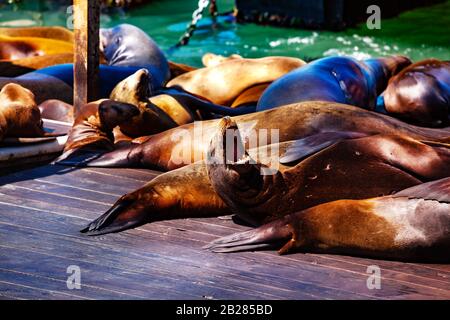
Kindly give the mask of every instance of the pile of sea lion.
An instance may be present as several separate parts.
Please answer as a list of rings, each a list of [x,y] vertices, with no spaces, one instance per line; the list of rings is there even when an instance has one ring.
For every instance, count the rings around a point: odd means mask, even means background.
[[[198,68],[168,61],[155,42],[141,30],[130,24],[101,30],[101,99],[89,103],[76,113],[71,106],[73,36],[69,31],[59,28],[0,29],[0,137],[44,137],[41,117],[73,123],[63,154],[54,161],[59,165],[148,168],[167,171],[139,189],[122,196],[109,210],[81,231],[93,235],[116,232],[158,220],[193,217],[209,217],[233,214],[257,229],[215,240],[206,248],[216,253],[278,247],[281,254],[295,251],[338,253],[389,259],[410,260],[449,261],[450,243],[450,62],[430,59],[414,63],[405,56],[392,56],[359,61],[349,57],[328,57],[307,63],[295,57],[270,57],[247,59],[237,55],[225,57],[209,53],[202,58],[204,67]],[[269,131],[277,135],[262,136]]]

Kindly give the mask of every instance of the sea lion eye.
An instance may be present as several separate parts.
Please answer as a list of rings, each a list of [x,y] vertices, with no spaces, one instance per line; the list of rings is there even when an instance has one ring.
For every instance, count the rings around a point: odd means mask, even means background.
[[[119,36],[120,37],[116,37],[115,42],[117,45],[120,44],[121,40],[121,37]]]

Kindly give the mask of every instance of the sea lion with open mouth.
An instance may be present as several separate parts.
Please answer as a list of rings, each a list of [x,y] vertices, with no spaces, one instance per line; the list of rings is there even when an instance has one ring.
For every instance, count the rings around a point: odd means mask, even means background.
[[[346,254],[385,259],[393,259],[405,261],[449,262],[450,238],[450,178],[445,178],[440,180],[426,183],[403,190],[393,195],[360,200],[339,200],[323,204],[291,214],[252,230],[227,236],[214,241],[205,248],[215,252],[231,252],[255,250],[280,245],[279,254],[291,253],[295,251]]]
[[[382,93],[386,87],[389,79],[411,63],[408,58],[401,56],[396,56],[358,61],[350,57],[328,57],[316,60],[285,75],[271,84],[263,93],[257,104],[257,111],[270,109],[289,104],[305,101],[313,101],[317,100],[341,103],[356,106],[370,110],[375,110],[378,95]]]
[[[369,135],[382,133],[407,135],[415,139],[448,143],[450,142],[450,128],[438,129],[422,128],[407,124],[393,118],[356,107],[326,102],[305,102],[256,113],[233,117],[244,136],[249,136],[263,129],[268,130],[267,141],[260,142],[259,146],[272,143],[300,139],[313,135],[328,132],[356,132]],[[108,153],[103,150],[97,150],[104,155],[91,162],[83,162],[83,165],[105,167],[138,167],[151,168],[166,171],[176,169],[195,162],[204,158],[210,142],[217,129],[217,125],[220,120],[215,119],[188,124],[153,135],[139,139],[139,144],[133,144]],[[76,161],[68,157],[60,164],[79,165]],[[271,142],[272,132],[278,133],[277,141]]]
[[[260,173],[266,167],[246,154],[236,123],[224,117],[221,124],[221,130],[211,144],[207,160],[208,173],[214,189],[234,212],[253,225],[260,225],[276,218],[326,202],[342,199],[362,199],[371,197],[388,195],[419,183],[444,178],[450,176],[450,145],[445,143],[421,142],[406,136],[386,134],[369,135],[359,132],[344,131],[320,133],[294,142],[280,159],[281,163],[295,163],[292,167],[274,172],[268,176]],[[230,141],[224,137],[226,131],[234,132],[238,141],[232,146],[225,145]],[[227,147],[234,152],[223,152]]]
[[[299,208],[303,208],[343,198],[360,199],[382,195],[387,195],[422,182],[447,176],[450,170],[450,148],[445,144],[437,143],[429,145],[407,137],[377,135],[360,139],[361,134],[353,132],[330,132],[312,137],[249,150],[249,154],[260,162],[253,164],[219,161],[210,158],[158,176],[143,187],[122,197],[104,214],[89,224],[83,231],[90,235],[95,235],[119,231],[157,220],[180,218],[216,216],[234,212],[247,221],[257,225],[294,212]],[[211,155],[217,154],[213,148],[225,148],[223,138],[227,129],[236,130],[235,126],[226,118],[221,120],[218,136],[212,143]],[[273,175],[262,176],[260,169],[266,165],[275,171]],[[278,158],[274,159],[273,154],[279,150],[282,162],[278,164]],[[244,150],[242,146],[230,150]],[[357,170],[355,177],[351,175]],[[291,163],[284,163],[286,159]]]

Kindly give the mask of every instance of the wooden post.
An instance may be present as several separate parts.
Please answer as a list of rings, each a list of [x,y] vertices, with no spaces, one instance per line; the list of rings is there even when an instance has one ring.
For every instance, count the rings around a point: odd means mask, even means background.
[[[90,101],[96,100],[98,96],[99,68],[99,36],[100,14],[100,0],[73,0],[74,7],[73,8],[75,48],[74,55],[74,99],[75,115],[79,112],[83,105]]]

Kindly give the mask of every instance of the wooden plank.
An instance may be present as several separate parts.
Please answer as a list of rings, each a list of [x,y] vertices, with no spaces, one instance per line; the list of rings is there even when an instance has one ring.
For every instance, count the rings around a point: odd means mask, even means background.
[[[100,0],[74,0],[74,33],[75,41],[74,64],[74,99],[75,117],[83,105],[90,101],[96,100],[98,96],[99,70],[99,36],[100,14]]]
[[[299,266],[298,264],[288,263],[283,263],[283,260],[285,260],[285,257],[279,257],[271,255],[273,256],[269,257],[266,253],[263,257],[260,253],[253,254],[245,254],[246,257],[250,255],[254,257],[254,259],[243,259],[248,261],[245,264],[241,261],[235,261],[236,255],[229,255],[227,256],[232,257],[231,260],[235,260],[233,263],[236,264],[240,277],[244,273],[250,278],[263,282],[268,282],[268,278],[265,274],[260,280],[257,272],[256,272],[252,265],[252,270],[245,272],[242,268],[253,264],[257,265],[261,268],[264,268],[265,263],[267,260],[267,258],[271,258],[271,264],[267,265],[266,264],[266,274],[270,274],[270,266],[273,268],[275,264],[278,270],[280,264],[288,266],[293,266],[294,268],[288,267],[298,275],[298,270],[294,269]],[[320,283],[325,283],[328,285],[335,285],[336,279],[331,280],[326,277],[320,269],[322,269],[322,266],[319,267],[315,265],[310,264],[309,266],[301,266],[301,271],[305,271],[311,268],[311,274],[306,277],[301,278],[297,279],[291,274],[287,273],[286,275],[288,278],[283,280],[283,278],[277,275],[276,278],[278,278],[277,283],[283,283],[284,286],[292,287],[293,283],[306,279],[317,278],[315,281],[317,281]],[[353,272],[353,275],[344,276],[345,274],[338,277],[339,282],[337,288],[343,288],[344,290],[349,287],[348,283],[354,284],[356,279],[359,278],[356,282],[359,283],[360,288],[365,284],[366,276],[364,273],[366,268],[362,268],[357,272]],[[394,295],[399,294],[398,289],[394,289],[399,285],[388,288],[383,288],[383,295]],[[193,250],[188,248],[192,246],[193,245],[186,241],[182,243],[177,245],[184,249],[175,249],[175,251],[180,250],[185,251],[189,251]],[[406,294],[410,297],[412,296],[411,293],[417,291],[417,287],[416,289],[409,289],[404,292],[400,292],[403,296]],[[342,272],[342,270],[339,271],[339,268],[333,268],[330,273],[333,277],[340,272]],[[428,279],[428,283],[429,285],[433,284],[439,287],[439,285],[445,289],[445,283],[442,284],[430,282],[433,279]],[[101,240],[99,244],[96,240],[93,240],[98,238],[89,238],[96,242],[95,246],[103,245]],[[163,251],[163,253],[165,256],[174,249],[169,251],[166,247]],[[158,250],[158,244],[149,244],[152,248]],[[141,235],[138,240],[144,244],[149,240],[141,239]],[[171,242],[175,239],[169,235],[165,241],[168,241],[169,238]],[[199,257],[198,261],[204,261],[206,257]],[[134,238],[128,234],[129,235],[124,235],[126,239]],[[388,277],[382,281],[387,281],[392,282]],[[402,287],[407,287],[411,285],[409,284],[403,285],[402,283]],[[350,281],[345,279],[349,277],[354,279]],[[339,295],[333,291],[335,298]],[[322,294],[325,295],[325,289],[322,289]],[[20,215],[17,213],[11,213],[15,216]],[[280,274],[286,273],[284,269]],[[69,223],[64,223],[63,225],[64,227]],[[429,287],[428,289],[422,292],[428,292]],[[135,233],[136,231],[134,230],[130,233]],[[192,252],[188,256],[192,257]],[[183,261],[183,265],[185,265],[186,261]],[[347,293],[347,297],[352,294]],[[137,245],[135,238],[134,244]],[[228,269],[227,274],[231,273]],[[27,214],[27,216],[32,216],[31,214]],[[104,237],[109,239],[108,235]],[[152,243],[153,242],[158,239],[153,239]],[[198,255],[198,252],[195,252],[195,255]],[[12,216],[9,220],[14,219]],[[114,235],[114,239],[118,235]],[[170,264],[166,267],[170,268]],[[275,275],[271,275],[272,279]],[[58,232],[62,230],[57,229]],[[213,257],[217,257],[214,254]],[[305,256],[303,255],[297,255],[300,256]],[[242,260],[241,258],[237,260]],[[276,264],[273,262],[277,262]],[[268,269],[269,273],[267,273]],[[211,239],[211,237],[208,238]],[[305,287],[302,288],[305,289]]]

